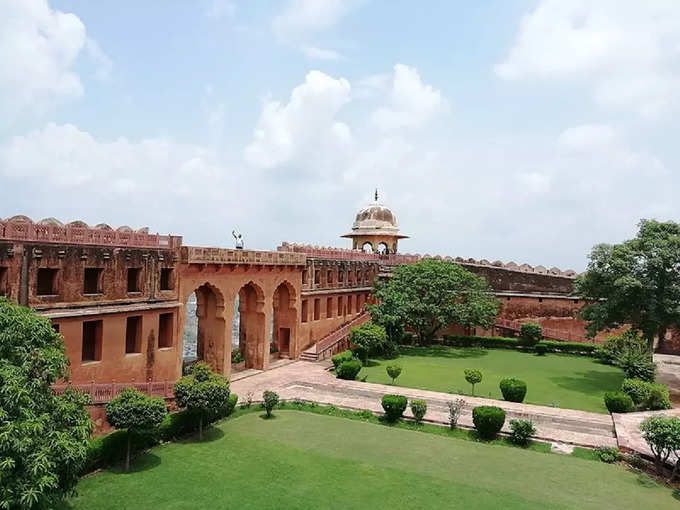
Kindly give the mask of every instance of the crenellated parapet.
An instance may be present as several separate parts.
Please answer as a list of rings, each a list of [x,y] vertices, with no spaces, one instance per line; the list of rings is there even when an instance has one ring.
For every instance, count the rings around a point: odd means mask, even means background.
[[[431,259],[449,261],[467,266],[490,267],[519,272],[573,278],[577,275],[576,271],[569,269],[565,270],[555,267],[549,269],[542,265],[532,266],[526,263],[519,265],[513,261],[506,263],[498,260],[491,262],[486,259],[477,260],[472,258],[452,257],[448,256],[411,254],[382,254],[365,252],[360,250],[324,247],[284,242],[276,250],[280,252],[288,252],[303,253],[312,258],[355,261],[373,261],[387,266],[412,263],[424,259]]]
[[[150,234],[148,227],[134,230],[126,225],[114,229],[103,222],[93,227],[81,221],[73,221],[65,224],[54,218],[48,218],[35,222],[26,216],[18,215],[0,221],[0,240],[4,240],[20,242],[36,242],[45,243],[121,247],[172,249],[180,247],[182,243],[182,236]]]
[[[299,253],[279,251],[266,251],[197,247],[185,246],[181,248],[181,254],[180,259],[183,264],[224,264],[247,265],[270,265],[287,266],[304,266],[306,263],[306,255],[303,253]]]

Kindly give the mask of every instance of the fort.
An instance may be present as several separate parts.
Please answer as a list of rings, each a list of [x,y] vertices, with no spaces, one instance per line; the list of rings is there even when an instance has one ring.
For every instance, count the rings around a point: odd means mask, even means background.
[[[0,220],[0,294],[49,318],[64,339],[71,366],[71,383],[80,385],[122,383],[154,386],[161,394],[182,375],[185,335],[187,301],[195,295],[195,318],[188,327],[195,327],[196,357],[210,363],[216,371],[228,376],[238,368],[265,370],[278,358],[315,359],[328,356],[345,346],[350,326],[368,319],[364,309],[377,278],[389,278],[395,265],[413,262],[428,256],[401,254],[397,245],[402,236],[393,212],[377,200],[359,212],[347,237],[353,241],[351,250],[283,243],[274,251],[185,246],[180,236],[150,234],[147,229],[115,228],[102,223],[92,227],[78,220],[64,225],[53,217],[36,222],[22,215]],[[576,317],[583,301],[572,294],[575,271],[507,262],[445,257],[486,278],[503,305],[493,330],[467,331],[453,323],[446,332],[464,334],[510,334],[526,319],[540,322],[548,339],[587,342],[583,322]],[[680,350],[680,336],[674,331],[667,342],[669,349]],[[244,362],[232,368],[232,351],[239,350]]]

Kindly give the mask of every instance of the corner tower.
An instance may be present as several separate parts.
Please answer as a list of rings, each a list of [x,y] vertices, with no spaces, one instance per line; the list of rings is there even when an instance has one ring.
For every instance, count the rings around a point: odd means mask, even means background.
[[[357,214],[350,233],[343,235],[343,237],[352,239],[352,248],[383,254],[392,254],[398,252],[398,240],[409,237],[399,233],[396,217],[389,208],[378,201],[378,192],[376,188],[374,202],[361,210]]]

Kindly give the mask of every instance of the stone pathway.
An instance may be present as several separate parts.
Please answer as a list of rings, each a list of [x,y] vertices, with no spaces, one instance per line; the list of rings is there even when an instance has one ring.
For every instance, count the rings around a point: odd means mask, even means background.
[[[339,380],[327,371],[328,363],[316,363],[297,361],[278,368],[232,382],[232,390],[238,394],[242,402],[251,391],[254,401],[259,401],[264,390],[275,390],[282,399],[291,400],[296,398],[339,407],[355,409],[367,409],[382,414],[381,397],[387,393],[398,393],[408,397],[425,400],[428,404],[427,421],[440,424],[448,424],[448,401],[463,399],[465,403],[459,422],[462,427],[472,427],[472,408],[479,405],[496,405],[504,409],[507,415],[504,431],[508,432],[510,419],[531,419],[537,429],[536,438],[552,442],[593,447],[617,445],[612,419],[609,415],[487,399],[379,384]],[[410,409],[405,415],[410,416]]]
[[[654,354],[654,360],[657,365],[657,380],[667,385],[669,389],[671,400],[673,407],[680,407],[680,356],[674,355]]]
[[[680,409],[673,409],[665,411],[656,411],[638,412],[612,415],[616,430],[619,448],[624,451],[633,452],[637,452],[649,458],[653,458],[653,455],[648,446],[640,434],[639,427],[643,420],[651,416],[675,416],[680,417]],[[675,461],[675,456],[672,454],[669,460],[672,466]]]

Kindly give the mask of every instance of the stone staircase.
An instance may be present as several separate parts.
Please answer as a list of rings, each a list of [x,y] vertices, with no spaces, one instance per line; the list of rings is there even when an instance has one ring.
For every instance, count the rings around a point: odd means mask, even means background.
[[[329,334],[301,353],[300,359],[306,361],[317,361],[326,359],[339,352],[349,347],[349,334],[352,329],[370,320],[370,313],[364,312]]]

